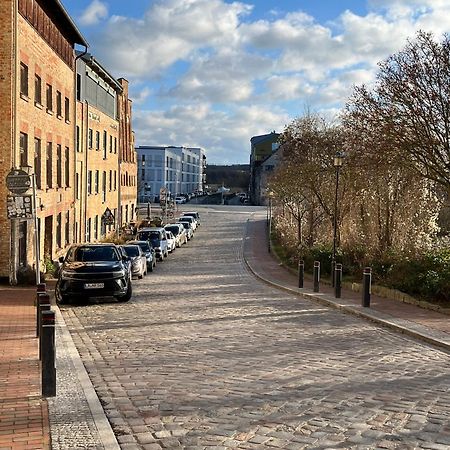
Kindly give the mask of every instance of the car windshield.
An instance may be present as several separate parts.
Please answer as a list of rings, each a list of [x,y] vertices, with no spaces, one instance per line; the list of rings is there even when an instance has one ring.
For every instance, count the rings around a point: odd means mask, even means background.
[[[189,222],[181,222],[185,229],[189,229],[190,227],[190,226]]]
[[[135,245],[125,245],[127,246],[123,246],[123,248],[128,257],[134,257],[139,256],[139,247]]]
[[[138,232],[138,238],[141,240],[151,240],[149,241],[159,240],[160,238],[160,233],[157,231],[142,231]]]
[[[82,246],[76,248],[69,252],[67,259],[70,262],[90,262],[113,261],[118,261],[119,257],[117,252],[114,247],[110,246]]]
[[[174,236],[178,235],[179,229],[178,227],[174,226],[169,226],[171,227],[166,227],[166,231],[167,230],[171,231],[174,235]]]
[[[149,252],[151,251],[150,246],[148,243],[149,242],[140,242],[134,245],[139,245],[143,252]]]

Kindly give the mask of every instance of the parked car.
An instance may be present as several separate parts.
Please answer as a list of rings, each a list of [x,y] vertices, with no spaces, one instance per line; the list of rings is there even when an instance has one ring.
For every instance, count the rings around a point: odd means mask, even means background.
[[[167,240],[164,228],[160,227],[149,227],[139,229],[137,233],[136,240],[147,240],[152,246],[155,250],[157,258],[162,262],[168,255]]]
[[[127,244],[132,244],[139,245],[139,246],[143,252],[146,258],[147,270],[148,272],[152,272],[154,268],[156,265],[156,252],[148,241],[128,241]]]
[[[166,232],[167,244],[169,253],[173,252],[176,248],[176,239],[172,232],[170,230],[166,230]]]
[[[197,223],[194,217],[190,216],[181,216],[180,218],[179,216],[178,222],[187,222],[191,224],[192,230],[194,232],[195,232],[197,225]]]
[[[198,212],[196,211],[189,211],[187,212],[183,212],[183,216],[191,216],[195,218],[197,223],[197,226],[200,226],[200,216]]]
[[[75,300],[84,300],[91,297],[113,297],[122,302],[130,301],[132,294],[131,271],[128,257],[123,255],[119,247],[111,243],[102,244],[77,244],[70,247],[65,257],[58,258],[61,265],[55,290],[57,301],[63,303]]]
[[[131,271],[132,277],[136,277],[142,279],[147,273],[147,261],[145,256],[139,245],[131,244],[125,244],[120,246],[124,253],[130,258],[131,264]]]
[[[165,225],[165,229],[172,232],[175,237],[176,245],[178,248],[182,245],[187,243],[187,235],[183,225],[180,223],[172,223]]]
[[[186,203],[186,201],[185,197],[184,197],[179,196],[175,197],[175,203],[178,204],[182,204]]]
[[[194,233],[193,230],[192,226],[189,222],[185,221],[183,222],[177,222],[179,223],[183,226],[186,232],[186,236],[188,241],[192,239]]]

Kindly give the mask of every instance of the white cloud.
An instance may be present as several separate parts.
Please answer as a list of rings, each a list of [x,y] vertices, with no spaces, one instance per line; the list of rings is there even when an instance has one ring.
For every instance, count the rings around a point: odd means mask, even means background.
[[[287,113],[280,110],[272,111],[266,106],[254,106],[238,107],[227,113],[213,110],[206,104],[201,104],[194,106],[180,106],[174,107],[167,111],[135,111],[133,117],[133,124],[137,139],[137,145],[175,145],[198,146],[205,149],[208,163],[247,163],[249,159],[250,138],[255,135],[262,134],[274,129],[280,132],[291,119]]]
[[[108,16],[108,11],[107,4],[99,0],[93,0],[91,4],[85,9],[79,20],[82,25],[88,26],[97,24]]]

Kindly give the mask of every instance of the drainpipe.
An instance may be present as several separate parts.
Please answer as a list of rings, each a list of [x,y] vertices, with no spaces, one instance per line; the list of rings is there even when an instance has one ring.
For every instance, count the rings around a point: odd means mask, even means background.
[[[12,90],[11,94],[12,104],[12,136],[11,140],[12,156],[12,168],[16,167],[17,147],[16,130],[17,132],[17,77],[18,55],[18,0],[14,0],[13,5],[13,61],[11,62],[12,66]],[[18,223],[17,219],[11,219],[10,226],[11,226],[10,239],[10,259],[9,282],[12,285],[17,285],[18,253],[17,243],[18,239]]]
[[[77,67],[77,60],[79,59],[87,53],[87,45],[82,53],[75,57],[74,64],[74,116],[73,114],[74,120],[74,142],[75,144],[73,160],[74,161],[73,168],[73,187],[74,185],[73,194],[74,216],[74,220],[76,223],[76,216],[77,212],[76,208],[77,202],[77,196],[75,180],[76,178],[75,176],[77,172],[77,145],[80,145],[80,149],[82,144],[77,142],[77,135],[76,131],[77,125]],[[80,219],[79,226],[80,230],[78,230],[80,238],[79,240],[74,234],[74,240],[81,241],[81,213],[82,209],[80,200]],[[81,189],[81,177],[80,175],[78,188]],[[83,116],[81,121],[83,123]],[[83,109],[82,112],[83,115]]]

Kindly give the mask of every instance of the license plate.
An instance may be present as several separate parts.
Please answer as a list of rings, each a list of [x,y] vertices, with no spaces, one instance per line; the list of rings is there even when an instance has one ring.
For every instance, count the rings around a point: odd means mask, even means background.
[[[99,289],[104,288],[104,283],[85,283],[84,286],[85,289]]]

